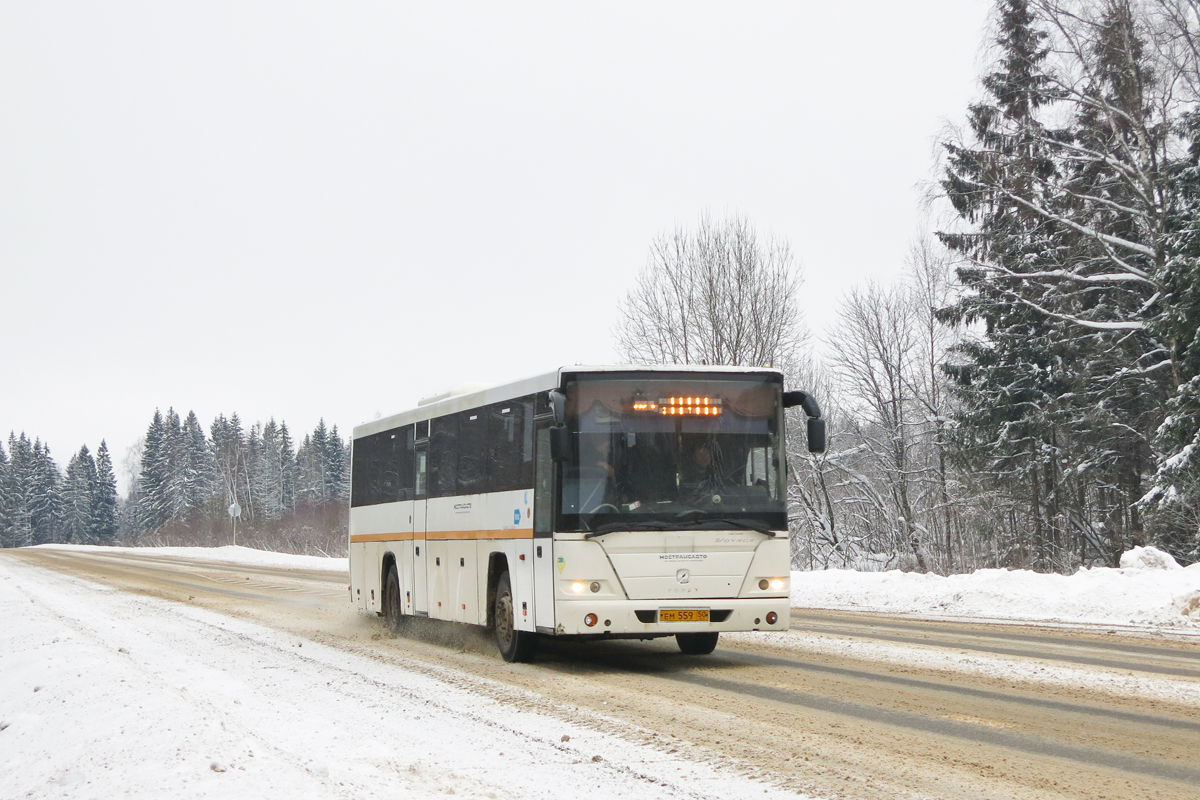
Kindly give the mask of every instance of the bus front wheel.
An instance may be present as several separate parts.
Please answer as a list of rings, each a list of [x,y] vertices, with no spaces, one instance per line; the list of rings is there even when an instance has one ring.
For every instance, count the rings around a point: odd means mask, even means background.
[[[695,655],[706,655],[714,652],[719,636],[719,632],[706,632],[704,633],[680,633],[676,634],[677,643],[679,648],[684,654]]]
[[[494,611],[495,636],[500,653],[506,662],[522,662],[532,660],[536,647],[536,633],[516,630],[515,605],[512,594],[509,572],[504,572],[499,579],[495,596]]]

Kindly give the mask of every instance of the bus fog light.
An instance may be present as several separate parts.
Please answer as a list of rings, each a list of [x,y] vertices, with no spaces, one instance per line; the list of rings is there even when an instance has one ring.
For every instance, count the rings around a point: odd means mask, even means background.
[[[584,618],[585,625],[589,627],[594,627],[598,621],[598,617],[593,613],[588,613]]]
[[[758,586],[760,590],[767,590],[769,586],[768,580],[764,578],[758,582]]]
[[[765,617],[767,624],[773,625],[777,622],[778,616],[776,612],[772,611],[767,613]]]
[[[770,580],[770,586],[772,590],[778,591],[783,589],[784,585],[784,580],[777,578]]]
[[[590,590],[594,593],[598,593],[601,588],[601,583],[594,581],[590,585]]]
[[[585,585],[581,582],[576,581],[571,584],[571,588],[574,593],[582,593],[585,589]]]

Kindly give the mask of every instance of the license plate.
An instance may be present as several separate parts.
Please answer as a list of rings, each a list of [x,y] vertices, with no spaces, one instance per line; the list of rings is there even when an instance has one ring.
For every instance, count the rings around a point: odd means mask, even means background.
[[[710,617],[710,613],[708,609],[663,609],[659,611],[659,622],[708,622]]]

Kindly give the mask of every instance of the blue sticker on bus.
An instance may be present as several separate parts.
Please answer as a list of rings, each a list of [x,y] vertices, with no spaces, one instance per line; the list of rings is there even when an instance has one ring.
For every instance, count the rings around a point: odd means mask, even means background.
[[[514,524],[520,524],[521,518],[521,513],[519,509],[514,509]]]

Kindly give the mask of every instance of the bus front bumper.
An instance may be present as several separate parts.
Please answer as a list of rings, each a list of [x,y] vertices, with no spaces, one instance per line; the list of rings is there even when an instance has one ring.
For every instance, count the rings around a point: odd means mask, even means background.
[[[664,600],[599,600],[590,602],[586,600],[558,601],[555,608],[556,618],[555,635],[604,635],[628,637],[654,637],[697,632],[775,631],[786,630],[790,622],[790,604],[787,595],[774,598],[735,599],[709,599],[695,603]],[[552,631],[538,628],[540,632],[548,633]]]

